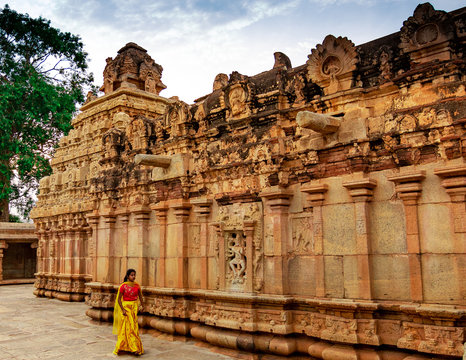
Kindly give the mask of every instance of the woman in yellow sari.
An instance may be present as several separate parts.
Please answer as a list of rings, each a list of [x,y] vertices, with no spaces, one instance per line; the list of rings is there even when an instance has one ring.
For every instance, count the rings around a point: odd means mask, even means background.
[[[142,306],[143,302],[141,287],[135,282],[136,272],[134,269],[128,269],[123,283],[119,288],[114,307],[114,312],[113,333],[119,336],[113,353],[117,355],[121,352],[130,352],[141,356],[144,352],[141,340],[139,335],[137,315],[138,311],[138,297]]]

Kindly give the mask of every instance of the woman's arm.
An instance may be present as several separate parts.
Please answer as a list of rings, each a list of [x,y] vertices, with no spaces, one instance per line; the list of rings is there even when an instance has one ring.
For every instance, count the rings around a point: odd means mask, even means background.
[[[118,303],[122,311],[122,313],[125,317],[126,315],[126,311],[123,307],[121,299],[122,299],[122,294],[121,290],[120,290],[117,301],[118,301]]]

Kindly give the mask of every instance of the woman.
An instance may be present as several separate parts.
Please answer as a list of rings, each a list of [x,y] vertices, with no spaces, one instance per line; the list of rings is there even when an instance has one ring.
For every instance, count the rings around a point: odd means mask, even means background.
[[[139,336],[137,316],[138,310],[138,297],[142,306],[143,302],[141,287],[135,282],[136,272],[134,269],[128,269],[123,283],[119,288],[114,308],[114,313],[113,334],[118,335],[118,338],[115,349],[113,353],[117,355],[122,351],[133,353],[137,355],[141,355],[144,353],[142,343]]]

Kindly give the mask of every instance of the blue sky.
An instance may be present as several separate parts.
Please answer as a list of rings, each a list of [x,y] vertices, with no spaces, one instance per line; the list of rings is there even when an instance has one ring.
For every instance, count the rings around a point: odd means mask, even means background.
[[[97,86],[102,83],[102,75],[106,56],[115,57],[118,50],[128,42],[132,41],[147,49],[152,58],[164,68],[162,80],[168,86],[160,95],[168,97],[177,96],[188,103],[212,91],[212,84],[216,74],[237,71],[246,75],[253,75],[273,67],[273,52],[280,51],[289,56],[294,67],[305,63],[307,56],[316,45],[322,42],[326,35],[346,36],[357,45],[400,30],[403,23],[413,12],[419,1],[405,0],[243,0],[238,1],[198,0],[145,1],[141,0],[13,0],[1,3],[2,7],[8,3],[12,9],[36,17],[41,16],[50,20],[53,26],[81,36],[91,60],[90,69],[94,74]],[[462,0],[434,0],[430,2],[436,9],[450,11],[466,5]]]

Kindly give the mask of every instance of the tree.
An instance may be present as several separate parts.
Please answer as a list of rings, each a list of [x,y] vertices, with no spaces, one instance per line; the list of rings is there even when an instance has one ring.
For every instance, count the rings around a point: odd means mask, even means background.
[[[33,196],[38,187],[39,179],[52,173],[49,161],[60,137],[69,132],[77,104],[84,101],[84,89],[95,89],[92,84],[92,74],[87,73],[87,54],[79,37],[52,27],[49,21],[42,18],[33,19],[27,14],[21,14],[11,9],[6,5],[0,13],[0,221],[9,221],[9,204],[15,206],[23,216],[27,216],[34,203]]]

